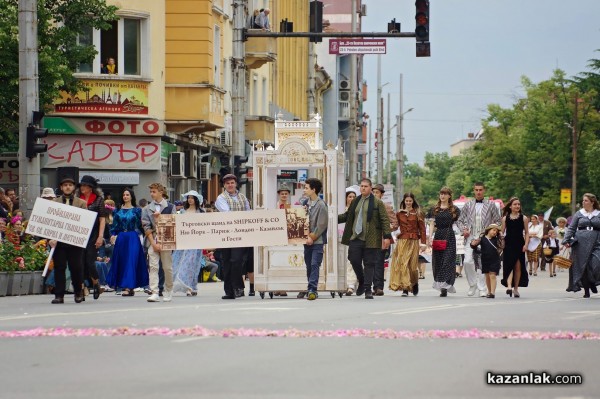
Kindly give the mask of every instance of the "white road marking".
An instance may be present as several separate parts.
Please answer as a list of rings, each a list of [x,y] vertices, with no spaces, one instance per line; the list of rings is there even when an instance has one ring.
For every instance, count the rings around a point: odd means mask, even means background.
[[[565,319],[570,320],[583,318],[600,316],[600,310],[596,311],[579,311],[567,312],[570,314],[575,314],[575,316],[571,316],[565,317]]]
[[[180,339],[178,339],[171,342],[175,343],[185,343],[200,340],[211,338],[212,337],[203,336],[199,336],[201,337],[192,337]]]

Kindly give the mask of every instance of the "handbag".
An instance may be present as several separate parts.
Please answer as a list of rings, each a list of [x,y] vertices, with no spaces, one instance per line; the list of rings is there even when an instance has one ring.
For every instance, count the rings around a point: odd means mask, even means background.
[[[446,249],[447,247],[447,240],[435,240],[435,238],[432,242],[432,249],[436,251],[442,251]]]

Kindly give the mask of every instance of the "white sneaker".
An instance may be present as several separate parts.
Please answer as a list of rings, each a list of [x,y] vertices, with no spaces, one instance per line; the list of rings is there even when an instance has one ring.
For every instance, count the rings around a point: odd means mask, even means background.
[[[480,295],[478,296],[482,297],[486,297],[487,295],[487,294],[486,290],[480,290]]]
[[[170,291],[165,291],[167,290],[163,291],[163,302],[170,302],[172,299],[172,292]]]
[[[477,286],[475,285],[473,286],[471,286],[468,291],[468,296],[472,296],[474,295],[476,290],[477,290]]]
[[[158,302],[160,301],[159,296],[157,293],[153,293],[152,295],[147,298],[147,302]]]

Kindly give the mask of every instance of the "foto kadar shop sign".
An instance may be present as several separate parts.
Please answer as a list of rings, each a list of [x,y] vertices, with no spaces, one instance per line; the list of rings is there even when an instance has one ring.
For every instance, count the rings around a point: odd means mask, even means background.
[[[176,249],[222,248],[287,245],[288,241],[285,209],[261,210],[238,212],[179,214],[175,215],[176,236]]]

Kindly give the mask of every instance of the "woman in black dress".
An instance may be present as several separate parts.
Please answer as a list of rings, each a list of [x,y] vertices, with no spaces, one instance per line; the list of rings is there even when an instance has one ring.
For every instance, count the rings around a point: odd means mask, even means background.
[[[457,220],[460,214],[460,210],[452,203],[452,193],[451,189],[447,187],[443,187],[439,193],[439,198],[438,202],[434,208],[429,211],[428,218],[434,218],[430,225],[430,232],[433,232],[433,240],[446,240],[446,249],[432,250],[432,266],[434,278],[433,288],[441,291],[440,297],[446,297],[448,292],[455,293],[454,283],[455,279],[456,243],[454,232],[452,228],[453,223]]]
[[[500,283],[507,287],[506,294],[512,297],[514,288],[514,298],[520,298],[518,287],[528,287],[528,277],[525,260],[525,255],[529,241],[529,236],[528,227],[529,221],[527,217],[522,214],[520,200],[516,197],[512,197],[505,206],[503,211],[502,226],[502,230],[505,235],[505,247],[503,253],[503,278]]]

